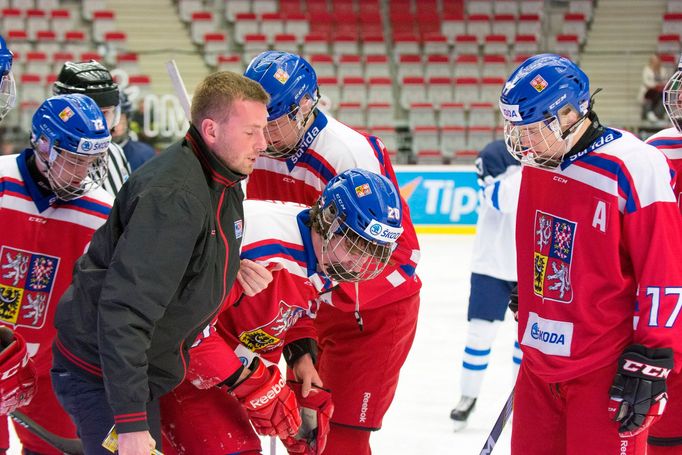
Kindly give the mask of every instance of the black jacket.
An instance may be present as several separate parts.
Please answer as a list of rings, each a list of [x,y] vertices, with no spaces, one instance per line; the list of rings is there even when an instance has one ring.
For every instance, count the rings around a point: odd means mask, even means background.
[[[135,173],[117,195],[109,220],[95,233],[87,253],[79,259],[75,267],[73,282],[60,301],[54,321],[58,331],[54,354],[71,363],[81,376],[103,381],[119,432],[147,430],[145,404],[169,391],[182,381],[188,361],[188,349],[198,334],[216,313],[235,280],[238,269],[243,221],[242,192],[240,180],[245,177],[229,170],[207,149],[196,129],[192,126],[184,139]]]

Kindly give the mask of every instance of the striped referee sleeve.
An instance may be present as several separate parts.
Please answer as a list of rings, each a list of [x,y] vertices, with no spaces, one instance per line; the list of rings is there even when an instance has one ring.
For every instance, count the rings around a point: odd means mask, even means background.
[[[112,142],[108,149],[108,174],[102,186],[106,191],[115,196],[125,182],[129,177],[131,173],[130,167],[122,149],[119,145]]]

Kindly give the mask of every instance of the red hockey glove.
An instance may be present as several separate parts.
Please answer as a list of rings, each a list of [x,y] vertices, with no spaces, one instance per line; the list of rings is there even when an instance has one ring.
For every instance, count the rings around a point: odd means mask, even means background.
[[[630,345],[620,357],[618,363],[618,370],[610,390],[610,400],[608,410],[611,418],[620,424],[618,433],[623,437],[628,437],[636,435],[650,426],[663,412],[667,403],[666,380],[673,366],[673,354],[670,348],[651,349],[640,345]]]
[[[302,419],[302,424],[296,436],[281,440],[290,454],[320,455],[323,451],[325,447],[327,438],[330,428],[330,420],[334,410],[334,406],[332,402],[330,391],[316,386],[313,386],[308,396],[304,398],[301,393],[302,384],[300,382],[288,381],[288,385],[293,391],[297,399]]]
[[[0,346],[2,350],[0,354],[0,415],[6,415],[13,411],[17,408],[29,404],[34,395],[36,374],[34,364],[27,351],[25,341],[19,334],[4,326],[0,326]]]
[[[244,406],[257,433],[263,435],[277,436],[283,439],[295,435],[301,424],[301,418],[297,406],[295,395],[287,385],[278,368],[274,365],[266,368],[257,356],[249,367],[252,371],[247,378],[229,390],[240,402]]]

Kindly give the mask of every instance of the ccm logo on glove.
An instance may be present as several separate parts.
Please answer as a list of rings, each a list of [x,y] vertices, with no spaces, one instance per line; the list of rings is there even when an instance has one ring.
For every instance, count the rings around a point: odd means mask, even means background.
[[[639,372],[644,375],[656,378],[668,378],[671,369],[659,367],[627,359],[626,358],[622,368],[623,370],[635,373]]]

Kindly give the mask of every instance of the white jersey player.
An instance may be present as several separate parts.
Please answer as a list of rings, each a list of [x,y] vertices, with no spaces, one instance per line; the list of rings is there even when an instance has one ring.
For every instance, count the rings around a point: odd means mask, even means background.
[[[456,431],[464,428],[477,400],[490,357],[492,344],[506,311],[510,293],[516,282],[515,223],[521,172],[520,164],[508,153],[504,140],[490,142],[481,152],[476,161],[482,195],[471,266],[471,287],[467,318],[469,322],[466,344],[464,350],[460,385],[461,399],[450,415],[454,421]],[[515,341],[513,361],[515,377],[521,359],[521,351]]]

